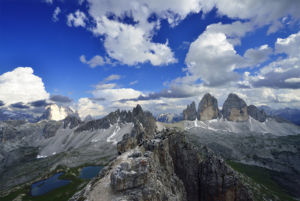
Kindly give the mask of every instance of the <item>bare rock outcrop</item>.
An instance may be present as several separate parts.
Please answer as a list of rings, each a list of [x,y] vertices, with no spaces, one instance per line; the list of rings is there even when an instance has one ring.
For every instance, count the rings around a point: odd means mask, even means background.
[[[252,105],[250,105],[250,107],[249,105],[247,109],[249,116],[250,116],[256,120],[262,122],[264,122],[266,120],[267,116],[265,112],[263,111],[265,110],[259,110],[256,106]]]
[[[204,121],[207,120],[215,119],[219,117],[219,115],[218,102],[216,98],[208,93],[204,95],[204,96],[201,100],[198,107],[198,111],[197,116],[198,120]]]
[[[239,179],[237,175],[223,160],[216,157],[206,147],[200,148],[195,147],[186,140],[185,133],[174,129],[168,129],[161,132],[156,132],[153,138],[143,140],[141,144],[130,150],[128,150],[120,155],[107,167],[103,170],[97,178],[89,183],[85,188],[74,195],[71,199],[71,201],[87,200],[92,201],[110,201],[142,201],[146,200],[151,201],[234,201],[252,201],[253,197],[251,191],[245,187]]]
[[[224,161],[210,154],[205,160],[200,163],[199,171],[200,183],[200,187],[201,191],[199,200],[204,201],[233,201],[237,200],[242,201],[249,201],[253,200],[252,195],[249,191],[239,180],[237,175],[230,167],[226,165]]]
[[[174,170],[176,174],[184,183],[187,194],[187,201],[233,201],[237,200],[242,201],[249,201],[253,200],[252,194],[239,180],[238,176],[225,162],[225,161],[217,157],[205,147],[199,149],[193,146],[191,143],[187,142],[185,134],[176,132],[168,137],[170,146],[169,150],[174,163]]]
[[[117,158],[106,168],[101,172],[98,178],[88,184],[85,188],[74,195],[70,200],[73,201],[77,200],[102,201],[154,201],[186,201],[186,191],[183,183],[174,172],[173,160],[169,153],[169,146],[168,139],[159,138],[144,140],[143,144],[123,153]]]
[[[153,138],[156,126],[156,122],[155,119],[150,112],[146,111],[143,111],[142,106],[138,105],[133,109],[132,114],[132,122],[134,123],[134,127],[131,132],[130,134],[125,134],[122,139],[122,141],[118,142],[117,147],[118,153],[120,154],[125,152],[133,148],[139,144],[141,144],[144,140]]]
[[[82,123],[82,122],[79,117],[74,115],[72,116],[71,117],[70,115],[66,117],[63,121],[63,126],[64,128],[68,128],[72,129],[76,127]]]
[[[183,118],[184,120],[188,120],[192,121],[196,119],[197,117],[196,105],[194,101],[189,105],[187,105],[187,107],[183,112]]]
[[[137,106],[132,113],[134,120],[134,130],[129,134],[125,135],[117,147],[119,156],[100,172],[97,178],[93,179],[85,188],[75,194],[69,201],[136,201],[237,201],[253,201],[252,192],[243,185],[238,176],[222,159],[218,158],[210,151],[205,147],[196,147],[188,141],[184,132],[176,129],[164,129],[161,131],[156,130],[152,121],[153,117],[150,113],[144,112],[140,106]]]
[[[230,121],[237,121],[235,122],[247,121],[249,117],[248,114],[247,105],[244,100],[239,97],[235,94],[231,93],[232,94],[229,94],[226,100],[223,105],[222,112],[224,118]]]

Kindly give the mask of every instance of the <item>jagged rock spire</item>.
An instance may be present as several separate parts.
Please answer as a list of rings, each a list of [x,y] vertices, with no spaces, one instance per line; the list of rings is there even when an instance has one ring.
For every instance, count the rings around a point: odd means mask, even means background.
[[[183,112],[183,119],[186,120],[190,120],[192,121],[196,119],[197,118],[196,105],[194,101],[189,105],[188,105],[186,109]]]
[[[204,95],[204,96],[201,100],[198,106],[198,111],[197,116],[198,120],[202,120],[202,121],[214,119],[218,118],[219,116],[218,102],[216,98],[208,93]]]
[[[231,93],[232,94],[229,94],[226,100],[223,105],[222,112],[224,118],[230,121],[244,121],[248,120],[249,117],[248,116],[247,105],[245,101],[235,94]]]
[[[249,105],[247,109],[249,116],[250,116],[256,120],[262,122],[264,122],[266,120],[267,116],[265,112],[263,111],[265,110],[259,110],[256,106],[252,105],[250,105],[250,107]]]

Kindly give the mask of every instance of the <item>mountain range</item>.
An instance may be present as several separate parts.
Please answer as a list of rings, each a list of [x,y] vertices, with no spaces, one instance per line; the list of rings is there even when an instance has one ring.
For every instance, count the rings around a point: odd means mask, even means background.
[[[156,118],[169,123],[158,122],[149,111],[144,111],[139,104],[131,111],[123,111],[117,110],[100,119],[91,119],[81,120],[75,112],[69,109],[53,105],[47,108],[39,121],[34,122],[19,120],[12,120],[0,121],[0,174],[1,196],[16,192],[21,186],[28,185],[45,177],[50,173],[60,167],[75,168],[85,164],[104,165],[105,167],[98,176],[80,189],[72,196],[65,199],[76,200],[175,200],[182,201],[203,200],[222,200],[226,201],[243,200],[286,200],[280,195],[284,192],[293,199],[300,197],[298,190],[300,186],[299,170],[300,164],[300,130],[298,126],[287,121],[279,121],[253,105],[249,105],[235,94],[229,94],[220,111],[218,105],[217,98],[207,93],[199,103],[197,110],[194,102],[183,111],[183,120],[179,116],[167,114],[160,115]],[[239,172],[232,164],[246,165],[254,169],[261,168],[272,172],[272,181],[280,187],[281,191],[273,190],[243,172]]]
[[[267,106],[260,106],[259,108],[264,110],[267,115],[277,117],[283,120],[286,120],[295,124],[300,125],[300,109],[290,108],[289,108],[273,109]]]
[[[0,121],[17,120],[22,121],[26,121],[34,123],[43,120],[53,120],[57,121],[65,119],[67,116],[71,116],[74,115],[78,116],[77,112],[72,109],[69,107],[62,106],[58,106],[58,105],[53,103],[46,106],[42,109],[42,114],[37,113],[37,112],[25,110],[14,110],[9,108],[5,108],[5,107],[0,108]]]
[[[187,120],[195,120],[196,116],[198,120],[207,120],[212,119],[212,117],[201,115],[201,111],[203,113],[204,108],[209,108],[211,114],[212,112],[215,118],[219,118],[223,116],[223,110],[219,111],[217,99],[210,95],[211,94],[206,94],[199,104],[198,107],[198,112],[196,109],[196,104],[193,102],[189,105],[187,107],[181,114],[163,113],[156,116],[156,120],[160,122],[169,123],[179,122],[184,119]],[[257,107],[253,105],[249,105],[247,108],[247,113],[253,118],[262,122],[264,122],[267,117],[276,119],[278,121],[287,121],[295,124],[300,126],[300,110],[295,108],[289,108],[273,109],[267,106],[259,106]],[[207,110],[206,115],[209,113]]]

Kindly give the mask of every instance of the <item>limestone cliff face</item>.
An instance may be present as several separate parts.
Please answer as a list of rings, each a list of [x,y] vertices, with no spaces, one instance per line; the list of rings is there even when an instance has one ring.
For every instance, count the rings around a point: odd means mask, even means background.
[[[229,94],[226,100],[223,105],[222,111],[223,117],[224,118],[230,121],[237,121],[235,122],[247,121],[249,117],[248,114],[247,105],[244,100],[243,100],[236,95],[231,93],[232,94]]]
[[[120,154],[126,152],[126,151],[135,147],[143,142],[144,140],[153,138],[156,127],[156,123],[155,119],[150,112],[144,111],[142,109],[140,105],[137,105],[137,107],[133,109],[133,117],[132,122],[134,123],[134,127],[130,133],[124,135],[122,141],[118,142],[117,147],[118,153]]]
[[[217,157],[205,147],[198,149],[188,142],[187,142],[185,134],[176,132],[168,136],[169,142],[169,152],[172,157],[174,164],[174,170],[176,174],[184,183],[187,194],[187,201],[233,201],[237,200],[242,201],[249,201],[253,200],[252,193],[239,181],[238,176],[223,160]]]
[[[70,200],[73,201],[85,200],[94,201],[151,201],[187,201],[185,187],[183,183],[174,172],[173,160],[169,153],[169,146],[168,139],[164,139],[159,137],[153,139],[145,140],[142,145],[138,146],[123,153],[112,162],[109,166],[102,170],[100,175],[95,180],[91,182],[81,191],[75,194]]]
[[[118,149],[120,155],[105,168],[103,169],[98,177],[90,182],[85,188],[74,195],[70,200],[73,201],[81,201],[85,200],[94,201],[122,201],[215,201],[252,201],[253,197],[251,191],[246,188],[239,180],[237,175],[231,168],[227,166],[223,160],[216,157],[206,148],[197,148],[188,142],[183,132],[175,129],[166,129],[160,132],[154,131],[152,134],[146,133],[143,124],[141,127],[137,127],[134,135],[132,134],[125,136],[119,144]],[[145,133],[142,136],[139,132]]]
[[[188,120],[192,121],[196,119],[197,117],[196,105],[195,102],[192,102],[191,104],[187,106],[187,107],[183,112],[183,118],[184,120]]]
[[[202,121],[214,119],[218,118],[219,116],[218,102],[216,98],[208,93],[204,95],[204,96],[200,102],[198,108],[197,118]]]

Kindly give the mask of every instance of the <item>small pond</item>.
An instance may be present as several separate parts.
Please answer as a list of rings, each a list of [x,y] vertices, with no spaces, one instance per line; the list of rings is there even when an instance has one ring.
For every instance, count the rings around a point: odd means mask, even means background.
[[[104,166],[86,166],[88,167],[84,167],[81,171],[79,177],[83,179],[92,179],[92,178],[97,176],[100,171],[103,167]]]
[[[39,196],[44,194],[50,191],[55,189],[66,185],[70,183],[72,181],[68,180],[60,180],[59,178],[63,173],[64,172],[60,172],[45,180],[40,181],[35,183],[31,185],[31,195],[34,196]]]

